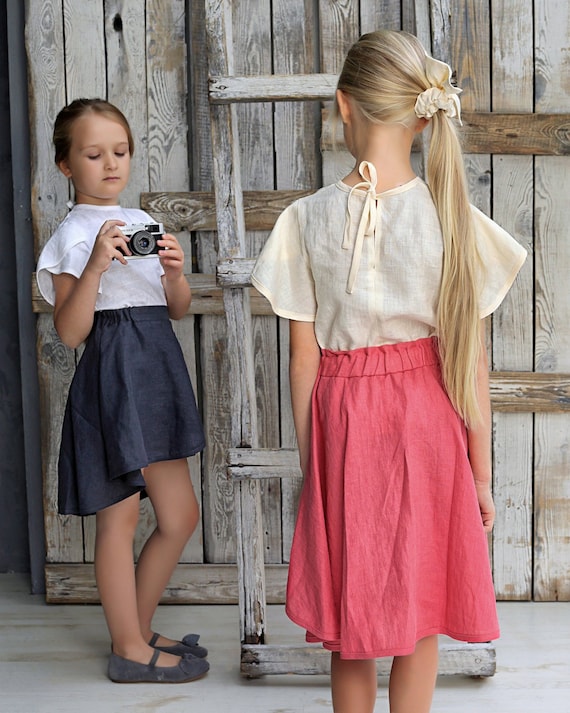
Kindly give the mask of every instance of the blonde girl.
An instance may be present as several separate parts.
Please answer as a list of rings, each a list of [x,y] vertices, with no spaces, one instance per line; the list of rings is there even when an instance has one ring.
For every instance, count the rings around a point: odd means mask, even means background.
[[[175,237],[166,233],[158,240],[159,254],[134,260],[124,226],[153,222],[142,210],[121,208],[118,197],[127,184],[134,145],[128,122],[118,108],[102,99],[78,99],[59,112],[54,129],[55,161],[60,170],[74,184],[75,204],[43,249],[37,265],[38,285],[45,299],[54,306],[54,323],[61,340],[71,348],[87,343],[70,388],[64,420],[59,461],[58,505],[60,514],[96,515],[95,571],[97,586],[113,645],[107,672],[113,682],[181,682],[196,679],[208,671],[207,651],[197,644],[198,635],[189,634],[180,641],[163,637],[151,630],[152,617],[181,553],[198,522],[198,506],[189,475],[187,457],[204,449],[204,436],[184,358],[169,321],[185,315],[192,297],[184,273],[184,252]],[[149,496],[156,515],[157,526],[142,549],[135,572],[132,551],[141,495]]]
[[[390,713],[426,713],[430,710],[438,666],[438,633],[471,642],[488,642],[499,635],[486,538],[495,516],[491,492],[490,411],[483,320],[499,306],[527,255],[509,234],[469,204],[463,162],[453,122],[460,120],[459,90],[451,84],[450,67],[428,56],[416,38],[404,32],[379,31],[362,36],[348,52],[335,95],[347,146],[356,162],[347,177],[293,204],[281,215],[254,269],[253,284],[269,299],[276,313],[290,320],[290,379],[294,419],[304,480],[291,555],[287,597],[287,615],[307,631],[307,639],[330,648],[333,707],[336,713],[372,713],[376,698],[376,657],[394,656],[389,691]],[[414,137],[429,125],[431,132],[427,184],[414,173],[410,158]]]

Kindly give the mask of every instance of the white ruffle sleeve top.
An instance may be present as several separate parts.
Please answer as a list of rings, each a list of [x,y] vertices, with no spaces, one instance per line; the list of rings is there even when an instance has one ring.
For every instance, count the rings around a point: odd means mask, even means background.
[[[98,232],[104,222],[112,219],[121,220],[128,224],[153,222],[152,218],[143,210],[123,208],[119,206],[104,206],[84,204],[76,204],[45,245],[38,260],[36,278],[40,292],[48,303],[55,305],[55,292],[52,275],[67,273],[79,279],[88,261]],[[96,311],[107,309],[119,309],[124,307],[166,305],[166,297],[162,284],[161,277],[164,272],[157,256],[128,260],[126,266],[114,259],[107,271],[102,274],[96,301]]]
[[[376,169],[367,161],[359,166],[363,182],[353,187],[339,181],[295,202],[283,211],[259,256],[252,274],[253,286],[268,299],[277,315],[293,320],[314,322],[317,342],[323,349],[344,350],[415,340],[435,334],[443,254],[443,241],[437,212],[427,185],[418,177],[399,187],[376,194]],[[515,239],[478,209],[472,206],[477,243],[484,267],[483,283],[480,290],[480,318],[490,314],[500,305],[526,258],[527,252]]]

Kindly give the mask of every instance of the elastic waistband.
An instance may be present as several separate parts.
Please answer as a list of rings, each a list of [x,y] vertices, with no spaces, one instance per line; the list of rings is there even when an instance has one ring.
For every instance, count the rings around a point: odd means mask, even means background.
[[[154,306],[142,306],[108,310],[100,310],[95,313],[94,324],[101,323],[115,323],[127,321],[131,321],[135,322],[142,321],[149,321],[169,319],[167,306],[162,305]]]
[[[341,377],[345,378],[393,373],[405,371],[435,364],[439,364],[439,357],[437,337],[430,337],[417,340],[373,347],[367,347],[346,351],[322,350],[320,373],[321,377]]]

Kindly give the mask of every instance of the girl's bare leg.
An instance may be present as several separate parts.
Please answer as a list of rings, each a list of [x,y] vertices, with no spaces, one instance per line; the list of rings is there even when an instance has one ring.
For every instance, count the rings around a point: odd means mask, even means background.
[[[376,663],[374,659],[358,660],[341,659],[339,653],[333,652],[331,660],[331,684],[333,708],[334,713],[373,713],[377,691],[377,684]],[[407,713],[412,713],[410,709]]]
[[[124,658],[146,664],[150,661],[154,651],[142,637],[139,623],[132,547],[139,510],[139,498],[137,494],[98,512],[96,516],[95,573],[101,602],[111,637],[113,652]],[[178,664],[179,658],[162,652],[157,662],[157,666],[174,666]]]
[[[429,636],[419,641],[413,654],[406,656],[395,657],[392,666],[389,687],[390,713],[429,713],[431,706],[437,676],[438,662],[438,636]]]
[[[160,599],[177,564],[183,549],[196,527],[199,517],[198,505],[192,485],[186,459],[153,463],[144,470],[147,491],[156,515],[157,526],[147,541],[140,555],[136,569],[136,595],[140,630],[145,641],[149,641],[152,635],[151,622]],[[172,639],[161,638],[157,641],[161,645],[168,645],[174,643]]]

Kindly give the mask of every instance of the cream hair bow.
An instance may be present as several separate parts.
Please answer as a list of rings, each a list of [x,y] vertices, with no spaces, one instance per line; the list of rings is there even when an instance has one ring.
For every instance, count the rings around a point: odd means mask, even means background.
[[[463,90],[451,84],[452,71],[450,65],[426,55],[426,76],[432,86],[418,95],[415,105],[416,117],[430,119],[437,111],[442,110],[449,118],[457,118],[461,125],[460,102],[458,95]]]

